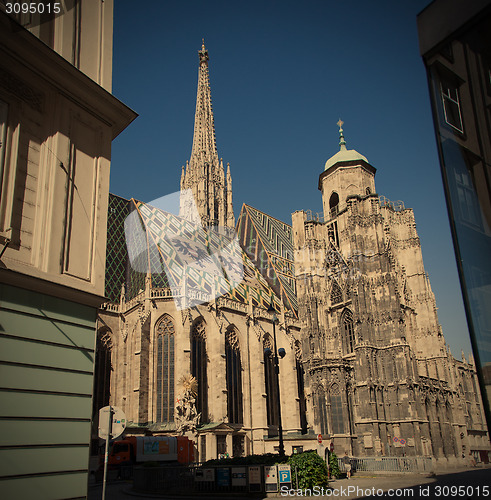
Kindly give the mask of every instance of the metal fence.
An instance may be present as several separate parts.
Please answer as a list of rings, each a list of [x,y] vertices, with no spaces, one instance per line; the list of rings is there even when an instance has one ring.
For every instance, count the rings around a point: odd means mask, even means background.
[[[431,472],[433,468],[432,460],[431,457],[368,457],[364,458],[351,458],[350,462],[352,466],[352,472],[358,472],[360,471],[367,472]],[[338,465],[341,472],[345,472],[346,470],[344,464],[343,458],[338,458]]]
[[[194,482],[194,472],[193,468],[185,466],[174,467],[160,466],[156,467],[136,466],[133,469],[133,488],[137,490],[153,492],[165,491],[171,493],[174,491],[181,491],[193,490]]]
[[[264,466],[210,466],[203,468],[198,464],[187,466],[136,466],[132,468],[133,488],[138,491],[175,493],[236,492],[268,491],[265,476]],[[405,473],[432,472],[432,459],[428,457],[370,457],[368,458],[350,458],[353,472]],[[339,468],[342,473],[346,472],[344,458],[338,458]],[[131,473],[129,469],[121,472],[121,477],[131,478]],[[258,469],[254,482],[249,471],[253,468]],[[297,471],[292,470],[292,480]]]
[[[204,468],[197,464],[187,466],[158,466],[154,467],[138,466],[133,467],[133,490],[152,493],[163,492],[167,494],[186,494],[228,492],[234,493],[259,493],[267,491],[277,491],[279,486],[274,478],[272,484],[265,477],[265,466],[261,465],[249,466],[208,466]],[[275,474],[273,477],[278,478]]]

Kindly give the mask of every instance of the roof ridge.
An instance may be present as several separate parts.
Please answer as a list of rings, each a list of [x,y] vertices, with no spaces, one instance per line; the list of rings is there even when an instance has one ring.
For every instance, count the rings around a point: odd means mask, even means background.
[[[288,226],[288,227],[292,228],[292,225],[285,222],[263,211],[256,208],[251,205],[244,203],[243,205],[246,207],[251,208],[263,214],[264,215],[281,223]]]

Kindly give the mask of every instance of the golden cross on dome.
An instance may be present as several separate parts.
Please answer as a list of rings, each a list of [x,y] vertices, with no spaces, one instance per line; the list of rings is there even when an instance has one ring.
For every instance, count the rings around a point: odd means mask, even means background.
[[[339,132],[340,140],[339,142],[340,150],[346,150],[346,142],[344,138],[343,131],[342,127],[344,123],[340,118],[339,120],[337,123],[337,124],[339,127]]]

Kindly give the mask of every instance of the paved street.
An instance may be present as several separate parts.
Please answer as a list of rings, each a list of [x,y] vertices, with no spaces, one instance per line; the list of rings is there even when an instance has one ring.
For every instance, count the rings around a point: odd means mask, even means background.
[[[312,492],[312,496],[332,498],[352,499],[359,498],[422,498],[427,499],[450,498],[468,499],[491,498],[491,467],[461,470],[453,473],[441,472],[433,476],[417,474],[410,474],[372,477],[356,475],[349,480],[345,479],[330,481],[330,490]],[[107,484],[106,500],[162,498],[173,498],[183,500],[187,498],[203,498],[204,495],[189,497],[135,494],[131,489],[131,482],[120,481]],[[285,498],[298,499],[308,495],[308,492],[293,492],[283,495],[255,496],[250,498]],[[102,485],[91,485],[89,489],[88,500],[99,500],[102,496]],[[213,495],[205,498],[219,498],[225,500],[241,498],[236,495],[224,496]]]

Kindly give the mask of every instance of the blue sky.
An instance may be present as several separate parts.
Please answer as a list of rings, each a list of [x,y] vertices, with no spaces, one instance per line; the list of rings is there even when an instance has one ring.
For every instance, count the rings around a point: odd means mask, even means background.
[[[237,217],[244,202],[291,224],[291,213],[302,208],[321,212],[321,195],[316,186],[326,160],[339,150],[337,120],[342,117],[347,147],[361,152],[377,170],[376,181],[377,192],[392,200],[403,200],[406,206],[414,209],[425,264],[437,302],[439,317],[446,339],[456,357],[471,350],[463,308],[440,173],[425,72],[418,48],[416,17],[429,0],[404,2],[384,1],[272,1],[149,1],[142,3],[117,0],[114,12],[113,94],[140,114],[136,121],[113,142],[111,173],[111,193],[147,201],[178,191],[181,169],[191,154],[198,70],[198,52],[203,37],[210,56],[209,64],[218,154],[232,168],[234,208]]]

